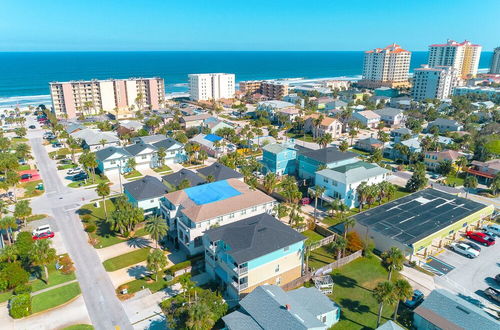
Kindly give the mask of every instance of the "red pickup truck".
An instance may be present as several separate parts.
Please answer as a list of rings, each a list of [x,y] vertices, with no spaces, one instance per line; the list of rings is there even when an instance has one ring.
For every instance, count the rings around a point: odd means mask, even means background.
[[[480,232],[467,231],[466,233],[466,237],[469,239],[476,241],[484,245],[485,246],[490,246],[495,244],[495,239],[489,236],[484,233]]]

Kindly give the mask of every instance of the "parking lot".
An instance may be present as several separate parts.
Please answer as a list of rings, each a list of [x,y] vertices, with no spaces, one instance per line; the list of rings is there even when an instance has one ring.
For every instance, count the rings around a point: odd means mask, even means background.
[[[483,290],[490,286],[500,290],[500,286],[495,282],[494,277],[500,273],[500,238],[498,238],[495,245],[488,247],[481,246],[481,251],[479,256],[474,259],[470,259],[456,252],[446,249],[442,253],[435,255],[432,264],[436,265],[443,264],[445,268],[455,267],[442,276],[435,276],[435,281],[436,285],[454,292],[465,299],[477,304],[486,306],[500,311],[498,303],[495,304],[482,293]]]

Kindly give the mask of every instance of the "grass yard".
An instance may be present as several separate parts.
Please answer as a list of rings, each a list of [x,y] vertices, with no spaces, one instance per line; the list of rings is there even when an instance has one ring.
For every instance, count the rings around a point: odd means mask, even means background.
[[[33,296],[32,301],[32,312],[35,313],[43,311],[61,305],[78,296],[81,292],[79,284],[76,282],[67,285],[44,292],[37,295]]]
[[[77,167],[77,165],[75,164],[66,164],[62,165],[58,165],[57,168],[59,170],[65,170]]]
[[[146,260],[147,256],[149,253],[150,248],[143,248],[109,259],[104,261],[103,264],[104,268],[109,272],[115,271],[124,268],[138,263]]]
[[[73,182],[67,185],[71,188],[86,187],[96,185],[97,185],[102,182],[109,182],[109,180],[105,175],[103,179],[100,175],[99,175],[91,173],[89,177],[89,179],[87,179],[87,183],[86,184],[84,180],[80,181]]]
[[[329,250],[327,246],[322,246],[322,247],[315,249],[310,253],[309,260],[309,265],[311,268],[318,269],[331,263],[335,261],[334,254],[330,251]]]
[[[20,165],[18,169],[18,171],[23,171],[32,169],[30,168],[32,167],[28,164],[24,164],[26,165]]]
[[[312,230],[307,230],[301,233],[302,234],[308,238],[308,242],[314,243],[315,242],[319,241],[325,237],[316,232]]]
[[[0,303],[6,302],[7,301],[11,298],[12,294],[12,291],[8,291],[0,293]]]
[[[465,175],[463,173],[458,175],[452,175],[448,176],[445,180],[447,184],[449,184],[457,186],[463,186],[465,181],[464,179]]]
[[[378,283],[387,280],[387,270],[380,264],[380,260],[376,257],[368,258],[363,257],[355,260],[344,266],[335,270],[332,274],[333,280],[335,284],[333,292],[330,298],[341,306],[341,314],[340,321],[331,329],[353,330],[362,329],[372,329],[376,328],[378,308],[378,304],[372,295],[372,291]],[[389,319],[393,313],[394,307],[390,306],[384,306],[382,323]]]
[[[307,142],[315,142],[311,134],[300,134],[288,132],[288,133],[284,134],[289,138],[297,139],[299,140]]]
[[[74,273],[65,275],[55,268],[55,262],[48,266],[49,278],[49,282],[47,285],[45,282],[45,274],[43,268],[40,268],[40,275],[44,277],[44,279],[37,279],[31,282],[32,288],[32,292],[34,292],[51,287],[57,285],[77,279]]]
[[[13,144],[14,146],[21,143],[25,143],[29,141],[28,139],[23,137],[24,138],[19,137],[15,137],[11,139],[12,146]]]
[[[37,180],[35,181],[28,182],[22,183],[21,182],[20,187],[25,189],[24,195],[19,199],[23,199],[28,198],[39,196],[42,195],[44,191],[42,190],[37,190],[36,187],[39,184],[44,182],[41,180]]]
[[[33,215],[27,218],[27,220],[28,222],[44,219],[49,216],[45,215],[47,214],[36,214],[34,215]]]
[[[173,170],[169,167],[170,166],[164,165],[160,167],[158,167],[153,169],[155,172],[160,173],[171,171]]]
[[[356,153],[363,156],[368,156],[372,155],[368,152],[360,150],[354,148],[350,148],[349,150],[348,148],[348,151]]]
[[[125,178],[128,179],[132,178],[141,177],[142,175],[139,171],[135,170],[132,171],[124,175]]]
[[[92,330],[95,328],[91,325],[85,324],[75,324],[77,325],[72,325],[64,328],[63,330]]]

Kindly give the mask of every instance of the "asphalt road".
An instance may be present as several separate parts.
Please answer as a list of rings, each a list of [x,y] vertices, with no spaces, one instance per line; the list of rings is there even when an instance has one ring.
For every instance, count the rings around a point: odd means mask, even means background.
[[[51,224],[61,234],[68,252],[75,264],[77,278],[79,282],[87,309],[95,329],[115,329],[117,325],[122,329],[133,329],[121,303],[116,296],[113,286],[94,249],[88,242],[88,238],[78,217],[75,212],[79,207],[90,199],[97,197],[95,190],[73,189],[64,186],[57,173],[55,162],[51,160],[42,144],[42,130],[29,130],[28,136],[36,162],[45,186],[46,193],[32,202],[33,213],[47,213],[53,216]],[[27,127],[35,121],[31,117],[27,122]]]

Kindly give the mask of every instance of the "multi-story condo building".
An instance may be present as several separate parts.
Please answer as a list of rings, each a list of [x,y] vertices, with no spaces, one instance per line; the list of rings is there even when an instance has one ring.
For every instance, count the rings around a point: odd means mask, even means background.
[[[489,73],[494,74],[500,74],[500,47],[498,47],[494,49],[494,53],[492,59]]]
[[[451,95],[453,88],[457,86],[459,82],[458,72],[455,68],[448,66],[437,66],[432,68],[427,65],[422,65],[422,67],[414,70],[412,96],[415,100],[434,99],[446,99]]]
[[[207,229],[239,221],[252,216],[264,213],[272,213],[276,202],[273,198],[258,190],[253,190],[237,178],[228,179],[196,186],[166,194],[162,200],[160,210],[169,225],[169,234],[185,251],[191,255],[203,252],[202,236]]]
[[[205,74],[188,74],[189,84],[189,90],[191,100],[200,101],[226,99],[234,98],[235,90],[235,75],[226,73],[209,73]]]
[[[269,98],[274,99],[280,100],[289,93],[289,84],[281,81],[263,81],[261,85],[261,94]]]
[[[404,87],[410,85],[408,80],[411,54],[411,52],[403,49],[397,44],[392,44],[382,49],[378,48],[371,50],[365,52],[363,72],[363,79],[357,83],[361,86],[370,88],[387,87]]]
[[[226,297],[230,299],[239,299],[251,292],[257,287],[266,283],[282,286],[302,276],[303,268],[304,244],[306,237],[268,214],[265,213],[209,230],[203,235],[203,245],[205,252],[205,259],[206,271],[214,280],[220,284]]]
[[[119,110],[150,108],[159,108],[163,102],[165,94],[164,82],[163,78],[153,77],[155,78],[139,78],[119,79],[55,82],[49,83],[53,106],[53,110],[57,117],[61,117],[74,118],[81,114],[96,114],[101,111],[112,112]]]
[[[461,43],[449,39],[446,44],[433,44],[429,46],[429,56],[428,63],[430,67],[443,66],[449,66],[455,68],[463,79],[476,75],[478,68],[482,46],[475,44],[473,44],[467,40]]]
[[[459,96],[462,95],[473,94],[477,94],[486,96],[491,99],[500,97],[500,88],[491,87],[483,86],[465,86],[461,87],[457,87],[453,89],[453,95]]]
[[[250,95],[256,93],[260,93],[261,89],[262,81],[258,80],[254,80],[252,81],[241,81],[239,84],[239,90],[245,95]]]

